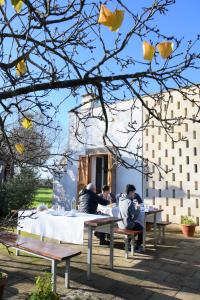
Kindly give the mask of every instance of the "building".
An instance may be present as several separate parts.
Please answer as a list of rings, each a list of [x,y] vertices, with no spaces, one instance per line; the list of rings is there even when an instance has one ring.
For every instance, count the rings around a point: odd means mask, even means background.
[[[158,98],[156,110],[158,114],[163,115],[171,121],[170,129],[166,131],[162,124],[157,122],[155,118],[151,118],[144,106],[142,108],[139,101],[133,108],[133,102],[138,100],[130,100],[114,103],[113,108],[108,110],[109,127],[110,137],[115,144],[125,148],[120,152],[124,160],[136,166],[137,170],[132,169],[128,169],[118,164],[104,146],[102,136],[105,129],[105,123],[101,115],[101,109],[97,100],[90,102],[90,96],[84,97],[83,106],[80,108],[86,127],[79,123],[79,130],[78,141],[75,136],[77,132],[77,121],[73,112],[69,112],[69,122],[70,126],[69,131],[68,150],[73,151],[75,161],[72,163],[68,162],[66,168],[65,173],[59,182],[64,185],[68,202],[75,196],[77,198],[78,192],[89,182],[94,182],[99,192],[103,184],[109,184],[112,188],[112,192],[117,193],[124,191],[124,188],[127,183],[134,183],[138,193],[142,195],[146,203],[165,209],[162,215],[163,220],[167,220],[179,224],[181,221],[181,216],[188,215],[193,217],[199,226],[200,208],[200,199],[198,174],[200,166],[198,159],[200,151],[200,127],[198,122],[189,122],[184,118],[194,119],[198,111],[200,100],[198,93],[187,93],[187,88],[181,91],[171,90],[169,95],[168,93],[162,93],[162,101]],[[151,161],[150,168],[151,176],[145,176],[141,173],[143,166],[142,161],[136,159],[130,152],[135,152]],[[153,101],[151,96],[142,98],[149,107],[155,107],[155,96]],[[88,108],[92,115],[92,119],[87,119]],[[162,167],[166,172],[160,172],[156,165]],[[170,138],[170,134],[174,136],[175,142]],[[187,100],[183,97],[187,94]],[[134,130],[138,132],[133,134]]]

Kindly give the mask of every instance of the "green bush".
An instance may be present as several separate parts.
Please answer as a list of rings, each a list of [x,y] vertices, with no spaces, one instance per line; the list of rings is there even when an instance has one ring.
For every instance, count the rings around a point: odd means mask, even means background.
[[[28,300],[57,300],[60,298],[57,294],[52,292],[51,274],[47,273],[45,273],[45,274],[43,277],[39,276],[36,278],[36,290],[32,292],[30,296],[29,295]]]
[[[181,224],[194,225],[195,224],[194,220],[190,217],[186,216],[182,216],[181,220]]]
[[[36,174],[33,170],[26,168],[22,168],[20,174],[16,175],[0,185],[0,216],[6,217],[12,210],[17,210],[21,208],[25,208],[29,207],[34,200],[34,197],[36,193],[38,182],[38,180]]]

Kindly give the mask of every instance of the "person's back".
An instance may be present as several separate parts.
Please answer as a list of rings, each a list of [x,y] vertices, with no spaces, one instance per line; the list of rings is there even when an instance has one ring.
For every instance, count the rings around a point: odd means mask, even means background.
[[[131,229],[133,228],[135,224],[135,220],[136,220],[139,213],[139,212],[140,211],[136,210],[135,205],[132,200],[127,194],[126,194],[119,198],[119,208],[120,214],[119,212],[119,217],[122,218],[122,221],[119,221],[118,224],[119,228],[126,229]]]
[[[97,208],[98,204],[106,205],[110,204],[108,203],[110,202],[98,196],[95,192],[95,186],[92,184],[88,184],[86,188],[87,189],[84,189],[80,195],[79,202],[79,211],[82,212],[92,214],[96,214],[97,212]]]

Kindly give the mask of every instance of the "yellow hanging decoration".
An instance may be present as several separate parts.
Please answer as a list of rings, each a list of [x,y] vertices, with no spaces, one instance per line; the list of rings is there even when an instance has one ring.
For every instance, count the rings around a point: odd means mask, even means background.
[[[23,118],[21,122],[22,127],[24,127],[26,129],[32,128],[33,124],[32,120],[27,118]]]
[[[120,10],[116,10],[114,13],[108,9],[105,5],[102,4],[101,7],[99,15],[98,23],[108,27],[112,31],[117,31],[120,27],[123,21],[124,17],[124,11]]]
[[[25,148],[23,144],[19,143],[17,143],[16,145],[15,143],[15,147],[16,151],[20,154],[23,154],[25,152]]]
[[[5,4],[5,0],[0,0],[0,6],[3,6]]]
[[[148,43],[149,42],[143,41],[143,56],[145,60],[149,60],[150,61],[152,60],[155,53],[155,47]]]
[[[161,56],[165,59],[169,57],[173,51],[173,43],[171,42],[161,42],[163,43],[159,43],[157,46],[159,52]]]
[[[25,74],[27,70],[26,67],[26,65],[24,59],[20,60],[22,61],[19,61],[16,67],[16,74],[19,76],[21,76]]]
[[[21,0],[11,0],[12,5],[13,5],[16,12],[19,13],[21,10],[23,5],[23,1]]]

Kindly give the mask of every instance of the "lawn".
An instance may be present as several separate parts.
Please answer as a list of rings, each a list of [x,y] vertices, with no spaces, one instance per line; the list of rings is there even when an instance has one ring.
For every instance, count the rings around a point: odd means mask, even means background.
[[[49,188],[39,188],[37,191],[34,202],[33,201],[32,207],[36,207],[42,203],[43,203],[49,207],[53,206],[52,205],[52,202],[53,190]]]

